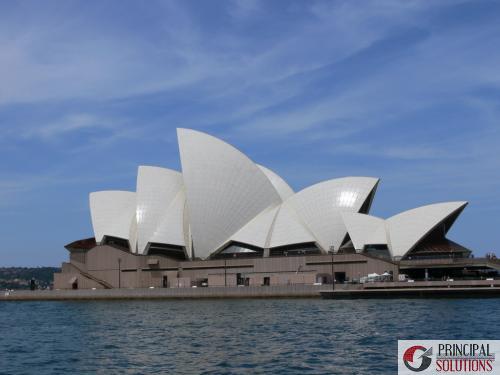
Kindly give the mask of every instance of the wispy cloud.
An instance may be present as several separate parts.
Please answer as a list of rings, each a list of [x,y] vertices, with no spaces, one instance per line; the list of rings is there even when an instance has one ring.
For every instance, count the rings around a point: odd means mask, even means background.
[[[90,114],[81,113],[77,114],[71,114],[66,116],[62,119],[46,124],[41,124],[28,129],[20,135],[28,138],[35,137],[39,137],[45,139],[52,139],[56,137],[63,136],[69,133],[82,130],[95,128],[100,129],[110,129],[117,126],[119,124],[113,124],[108,120],[99,118]]]
[[[153,11],[143,11],[142,15],[152,20],[151,25],[140,24],[146,32],[139,36],[128,30],[128,21],[116,18],[115,29],[104,30],[104,25],[98,22],[98,11],[104,17],[115,9],[88,6],[81,14],[74,13],[71,5],[55,13],[50,5],[40,10],[36,3],[30,4],[41,13],[25,28],[16,17],[4,18],[0,42],[3,52],[0,62],[0,79],[10,88],[0,92],[0,103],[78,98],[111,98],[145,94],[191,86],[195,84],[231,92],[243,86],[271,83],[275,80],[302,73],[344,58],[376,41],[426,7],[413,4],[404,7],[394,2],[387,2],[382,6],[378,3],[368,3],[361,7],[345,2],[332,6],[317,3],[302,9],[291,5],[282,9],[284,16],[299,21],[294,28],[287,26],[265,43],[257,30],[253,38],[236,29],[236,34],[208,32],[182,3],[168,2]],[[261,8],[259,2],[230,2],[227,12],[233,17],[250,17]],[[248,27],[255,25],[255,19]]]
[[[124,1],[118,13],[116,2],[3,2],[0,8],[0,156],[5,162],[0,164],[0,205],[11,212],[19,205],[29,201],[31,213],[60,210],[62,218],[73,202],[51,201],[50,192],[72,190],[82,203],[90,191],[105,188],[133,188],[135,168],[140,164],[178,166],[175,127],[193,127],[221,136],[285,177],[296,189],[327,178],[358,174],[383,178],[375,203],[385,216],[433,200],[470,199],[471,220],[486,225],[500,210],[496,196],[500,181],[500,94],[499,5],[494,2],[454,1],[290,1],[286,2],[248,1],[206,2],[153,0],[146,5]],[[494,243],[493,236],[483,239],[482,247]],[[61,227],[68,225],[64,220],[54,218]]]

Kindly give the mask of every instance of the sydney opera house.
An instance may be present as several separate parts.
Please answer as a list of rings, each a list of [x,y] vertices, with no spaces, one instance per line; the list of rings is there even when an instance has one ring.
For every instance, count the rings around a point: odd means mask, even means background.
[[[380,180],[372,177],[342,177],[321,182],[296,192],[278,174],[263,166],[255,163],[237,149],[221,140],[202,132],[186,129],[177,129],[182,172],[150,165],[138,167],[136,191],[98,191],[90,194],[90,210],[94,236],[65,245],[70,254],[70,261],[63,264],[61,273],[55,274],[55,287],[62,289],[79,288],[228,286],[241,285],[321,284],[336,282],[357,282],[369,274],[384,274],[394,278],[403,273],[416,278],[438,278],[464,271],[463,262],[472,262],[471,251],[447,238],[447,233],[467,205],[464,201],[432,204],[406,211],[386,219],[369,215],[370,209]],[[474,263],[468,269],[474,273]]]

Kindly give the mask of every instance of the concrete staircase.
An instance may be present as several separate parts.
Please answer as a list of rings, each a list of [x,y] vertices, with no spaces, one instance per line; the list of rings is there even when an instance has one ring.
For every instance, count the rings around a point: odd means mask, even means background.
[[[82,275],[82,276],[94,281],[101,285],[106,289],[113,289],[113,286],[109,283],[92,275],[87,272],[83,270],[79,267],[72,263],[69,264]]]

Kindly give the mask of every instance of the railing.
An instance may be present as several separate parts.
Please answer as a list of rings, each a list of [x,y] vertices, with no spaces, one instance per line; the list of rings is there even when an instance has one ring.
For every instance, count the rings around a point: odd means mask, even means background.
[[[476,265],[481,264],[486,265],[490,265],[495,268],[500,268],[500,260],[492,258],[446,258],[444,259],[426,259],[404,260],[400,261],[400,266],[408,266],[431,265],[447,265],[451,264],[458,265]]]
[[[490,288],[493,287],[500,288],[500,280],[456,280],[452,281],[448,280],[449,281],[427,281],[401,282],[397,281],[391,282],[372,282],[363,284],[363,289],[379,289],[388,288],[392,289],[399,288],[441,288],[445,287],[449,288],[458,287],[464,288],[465,287],[486,287]]]

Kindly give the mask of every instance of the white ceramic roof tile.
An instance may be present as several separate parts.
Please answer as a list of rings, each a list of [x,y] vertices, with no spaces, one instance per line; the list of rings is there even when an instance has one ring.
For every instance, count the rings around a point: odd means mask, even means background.
[[[283,202],[294,194],[293,190],[281,177],[271,170],[261,165],[257,165],[264,173],[268,178],[280,196]]]
[[[385,220],[384,221],[384,225],[379,226],[370,236],[367,240],[366,244],[369,245],[379,245],[383,244],[388,245],[389,240],[388,239],[388,235],[387,224]]]
[[[270,231],[275,217],[279,209],[279,204],[266,209],[258,215],[242,228],[234,235],[232,236],[230,240],[256,246],[262,248],[264,248],[266,244],[266,240]]]
[[[283,179],[267,168],[255,164],[237,149],[214,137],[192,130],[178,129],[178,134],[183,176],[179,172],[157,167],[139,167],[136,193],[123,191],[103,191],[89,194],[92,220],[96,241],[101,242],[105,235],[129,240],[132,251],[144,251],[148,242],[155,242],[186,246],[188,253],[203,259],[231,240],[265,248],[315,241],[326,252],[332,245],[337,251],[348,230],[355,247],[359,251],[366,245],[387,243],[393,257],[402,257],[438,225],[451,216],[460,212],[468,202],[449,202],[420,207],[397,215],[385,220],[358,213],[364,203],[378,183],[378,178],[350,177],[326,181],[307,188],[295,194]],[[194,252],[191,248],[192,240],[194,245]]]
[[[101,242],[105,235],[129,240],[131,229],[131,225],[135,214],[136,200],[136,193],[127,191],[99,191],[90,193],[89,198],[92,222],[95,238],[97,242]]]
[[[467,202],[446,202],[419,207],[411,210],[406,211],[387,219],[387,226],[389,233],[389,247],[392,253],[393,257],[402,257],[412,250],[416,244],[428,234],[431,230],[444,221],[450,216],[458,211],[463,209],[467,204]]]
[[[342,216],[351,240],[355,249],[361,251],[364,249],[365,245],[382,244],[387,244],[387,236],[385,228],[385,220],[371,215],[349,212],[342,212]]]
[[[269,206],[280,203],[281,199],[275,188],[263,172],[249,158],[232,146],[214,137],[197,131],[185,129],[177,129],[183,175],[185,184],[194,254],[196,257],[205,258],[218,248],[247,223]]]
[[[150,242],[157,243],[161,243],[181,246],[185,246],[183,223],[183,218],[185,202],[185,194],[184,190],[180,190],[167,209],[162,217],[150,239]]]
[[[136,212],[137,224],[137,240],[139,253],[144,253],[148,242],[154,242],[153,237],[158,233],[164,234],[159,242],[171,244],[168,237],[168,228],[161,228],[166,219],[163,217],[169,215],[169,208],[181,189],[183,189],[183,182],[181,173],[173,170],[158,167],[146,166],[140,166],[138,170],[137,183],[137,208]],[[179,218],[182,225],[182,214]]]
[[[332,245],[337,252],[347,232],[343,220],[341,216],[341,212],[359,212],[363,204],[366,200],[379,181],[377,178],[365,177],[348,177],[329,180],[313,185],[297,193],[286,201],[294,207],[302,220],[308,227],[317,239],[323,250],[328,251]]]
[[[134,211],[131,222],[129,234],[129,239],[130,249],[132,253],[137,253],[137,224],[136,215]]]
[[[271,248],[294,244],[312,242],[317,242],[317,240],[314,236],[302,222],[292,207],[286,203],[283,203],[280,207],[272,227],[272,232],[270,238],[269,244],[266,244],[266,247]]]

